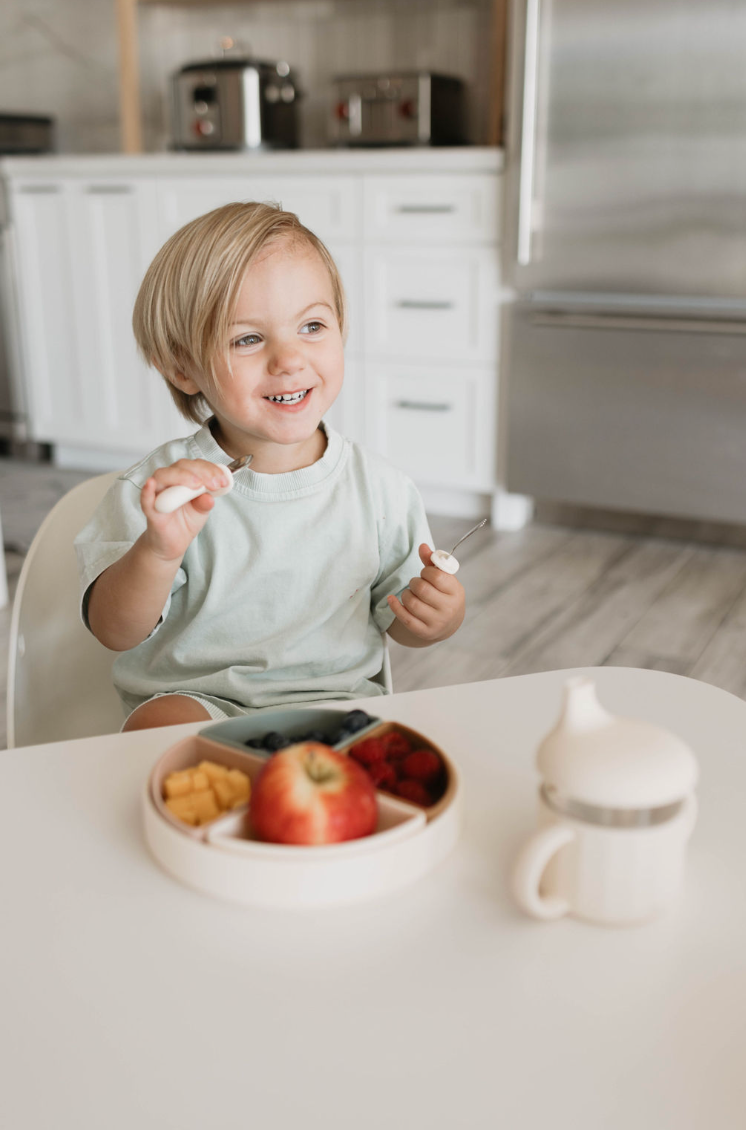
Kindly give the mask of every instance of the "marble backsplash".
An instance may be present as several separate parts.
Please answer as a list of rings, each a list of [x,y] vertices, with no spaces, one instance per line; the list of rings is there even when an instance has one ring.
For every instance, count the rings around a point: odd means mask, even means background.
[[[338,74],[421,68],[461,76],[469,85],[469,139],[482,144],[488,139],[492,0],[276,0],[265,2],[187,7],[141,4],[139,10],[139,41],[144,143],[149,152],[169,148],[169,77],[183,62],[212,57],[222,37],[230,37],[258,57],[287,60],[296,71],[303,94],[299,109],[303,145],[314,147],[327,145],[331,79]],[[120,147],[118,92],[118,58],[114,0],[99,5],[88,0],[4,0],[0,8],[0,112],[50,113],[57,121],[57,150],[70,153],[117,151]]]

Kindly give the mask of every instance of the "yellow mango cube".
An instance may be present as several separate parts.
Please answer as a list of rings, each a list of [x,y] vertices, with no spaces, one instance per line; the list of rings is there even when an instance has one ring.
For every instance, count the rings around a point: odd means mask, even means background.
[[[171,773],[164,782],[165,796],[171,798],[186,796],[192,792],[192,777],[190,769],[184,771]]]
[[[177,819],[192,826],[196,826],[198,822],[198,818],[193,801],[193,795],[183,797],[178,797],[167,799],[165,803],[167,807]]]
[[[238,769],[233,769],[227,772],[227,779],[233,789],[234,797],[238,798],[242,801],[248,799],[250,792],[250,782],[248,776]]]
[[[227,810],[233,806],[234,798],[234,791],[230,783],[226,780],[217,780],[213,782],[213,791],[222,810]]]
[[[204,772],[197,770],[193,770],[192,775],[192,792],[199,792],[207,790],[210,788],[210,782],[207,776]]]
[[[197,818],[197,822],[200,826],[210,821],[221,815],[221,810],[213,793],[212,790],[205,790],[193,794],[191,798]]]
[[[197,766],[197,770],[203,772],[207,777],[211,784],[218,780],[224,780],[228,772],[227,768],[214,762],[208,760],[204,760]]]

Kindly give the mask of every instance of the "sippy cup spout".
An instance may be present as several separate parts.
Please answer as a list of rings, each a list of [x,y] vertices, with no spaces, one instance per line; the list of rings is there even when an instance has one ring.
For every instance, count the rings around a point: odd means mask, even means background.
[[[564,701],[557,728],[568,734],[581,734],[607,726],[614,722],[614,718],[598,701],[594,680],[584,676],[578,676],[568,680],[565,686]]]

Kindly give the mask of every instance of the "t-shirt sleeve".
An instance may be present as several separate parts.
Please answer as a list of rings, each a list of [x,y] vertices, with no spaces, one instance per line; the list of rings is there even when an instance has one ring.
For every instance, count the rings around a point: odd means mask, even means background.
[[[434,548],[431,534],[422,499],[414,483],[403,474],[387,491],[383,503],[384,511],[379,520],[380,570],[371,590],[371,611],[373,619],[381,632],[386,632],[395,618],[389,607],[386,599],[389,594],[400,595],[414,577],[419,575],[423,567],[419,554],[419,546],[424,542]]]
[[[110,566],[123,557],[146,528],[147,522],[140,506],[140,487],[128,478],[122,477],[114,482],[89,521],[76,537],[74,543],[77,557],[80,588],[80,605],[81,617],[86,627],[90,629],[88,618],[88,603],[91,587],[96,579]],[[172,595],[187,580],[184,570],[179,568],[159,620],[151,635],[155,632],[168,614]]]

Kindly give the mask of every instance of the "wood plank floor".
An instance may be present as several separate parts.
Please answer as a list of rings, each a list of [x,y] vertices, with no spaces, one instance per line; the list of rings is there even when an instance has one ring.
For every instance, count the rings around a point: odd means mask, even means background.
[[[608,531],[541,520],[516,533],[497,533],[485,527],[459,550],[460,577],[468,595],[465,624],[452,639],[424,650],[410,650],[391,644],[394,687],[400,691],[583,665],[615,665],[653,668],[698,678],[746,699],[746,538],[743,531],[731,531],[726,544],[712,544],[713,530],[703,535],[700,527],[677,522],[675,536],[659,536],[611,527]],[[11,594],[32,535],[57,498],[87,475],[9,459],[0,459],[0,508]],[[471,521],[433,516],[431,520],[436,546],[448,549],[471,526]],[[10,610],[0,610],[0,748],[4,748],[6,655]]]

